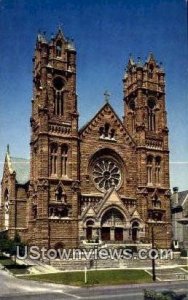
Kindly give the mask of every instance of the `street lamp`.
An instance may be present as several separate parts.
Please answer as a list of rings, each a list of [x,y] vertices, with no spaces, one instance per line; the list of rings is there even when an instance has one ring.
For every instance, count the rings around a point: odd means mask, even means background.
[[[153,255],[152,256],[152,278],[155,283],[156,280],[156,272],[155,259]],[[154,223],[152,226],[152,233],[151,231],[152,235],[152,248],[153,250],[155,246],[154,243],[155,239],[154,234]]]

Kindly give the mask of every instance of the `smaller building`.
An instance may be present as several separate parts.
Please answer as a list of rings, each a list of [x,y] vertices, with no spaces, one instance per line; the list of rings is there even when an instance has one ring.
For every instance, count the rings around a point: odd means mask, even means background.
[[[9,146],[7,146],[7,151],[6,153],[2,180],[1,185],[1,193],[0,218],[0,225],[1,231],[8,231],[10,237],[14,236],[16,231],[20,231],[18,232],[21,233],[22,237],[26,239],[27,221],[27,208],[29,185],[29,160],[21,158],[13,157],[10,155]]]
[[[188,249],[188,190],[178,192],[178,187],[174,187],[173,189],[173,193],[171,197],[171,205],[172,219],[173,239],[174,248],[183,248]]]

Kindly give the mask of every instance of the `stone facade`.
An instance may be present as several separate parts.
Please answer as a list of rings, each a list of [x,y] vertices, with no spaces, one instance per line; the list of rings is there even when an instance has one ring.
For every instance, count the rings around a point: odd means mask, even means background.
[[[31,125],[31,144],[30,177],[28,181],[21,184],[16,181],[17,173],[12,174],[6,164],[11,154],[6,155],[5,166],[2,184],[1,229],[6,229],[10,232],[17,229],[28,243],[49,247],[74,247],[85,244],[88,240],[109,243],[146,243],[151,241],[151,227],[155,226],[155,236],[156,244],[166,248],[171,245],[171,232],[169,180],[169,156],[167,118],[165,104],[165,94],[164,71],[157,63],[151,53],[145,63],[135,62],[130,57],[123,81],[124,99],[124,116],[122,121],[108,102],[108,97],[106,93],[106,102],[93,118],[82,128],[78,129],[78,118],[76,84],[76,51],[72,41],[65,38],[63,33],[60,29],[54,37],[48,42],[43,35],[38,35],[33,62],[33,91]],[[19,223],[5,226],[5,208],[7,199],[13,202],[12,209],[9,208],[9,218],[17,219]],[[11,187],[17,191],[16,195],[11,195],[10,183],[12,176],[16,178]],[[19,209],[14,210],[19,202]]]
[[[175,249],[181,249],[183,248],[188,249],[188,190],[178,192],[178,187],[174,187],[173,189],[173,193],[171,197],[171,207],[172,217],[173,241],[173,245]]]

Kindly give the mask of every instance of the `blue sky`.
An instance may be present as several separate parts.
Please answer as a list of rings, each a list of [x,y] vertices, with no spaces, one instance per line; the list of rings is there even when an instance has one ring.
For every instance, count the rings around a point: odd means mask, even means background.
[[[122,80],[126,64],[131,53],[136,59],[139,55],[144,61],[149,52],[153,52],[158,61],[162,61],[166,72],[166,96],[168,115],[168,122],[170,133],[170,153],[171,187],[179,186],[180,190],[188,189],[188,124],[187,120],[188,112],[188,70],[186,0],[94,0],[65,0],[0,0],[0,55],[1,59],[0,72],[0,80],[1,84],[0,93],[0,175],[1,177],[6,146],[9,142],[12,155],[29,158],[29,145],[30,133],[29,120],[31,112],[32,84],[32,58],[37,34],[39,30],[46,31],[46,36],[50,37],[52,33],[56,32],[58,25],[62,25],[65,35],[74,38],[77,50],[77,90],[79,98],[80,126],[95,114],[104,102],[104,90],[109,90],[111,97],[110,102],[121,118],[123,114],[123,95]]]

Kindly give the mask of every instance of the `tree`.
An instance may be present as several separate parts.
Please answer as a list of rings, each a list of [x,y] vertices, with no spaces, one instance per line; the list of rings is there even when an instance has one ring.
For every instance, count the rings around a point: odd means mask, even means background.
[[[17,246],[19,247],[20,253],[23,253],[25,248],[25,245],[21,240],[20,236],[18,232],[15,233],[14,239],[10,239],[8,236],[7,232],[1,232],[0,235],[0,253],[2,254],[4,252],[10,254],[10,256],[14,256],[15,260],[15,264],[16,262]]]

